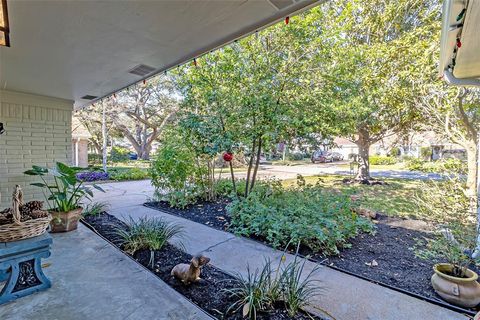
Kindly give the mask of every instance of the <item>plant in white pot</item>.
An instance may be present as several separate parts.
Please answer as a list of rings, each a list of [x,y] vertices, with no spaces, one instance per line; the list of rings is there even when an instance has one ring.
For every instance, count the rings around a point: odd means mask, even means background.
[[[81,201],[85,199],[89,200],[93,197],[93,193],[90,187],[86,186],[78,179],[76,175],[82,168],[72,167],[57,161],[55,167],[51,168],[36,166],[32,166],[32,169],[25,171],[24,174],[41,177],[42,182],[32,183],[31,185],[44,189],[44,194],[46,198],[47,202],[50,206],[50,212],[53,218],[51,222],[51,232],[65,232],[77,229],[78,222],[82,212]],[[99,186],[92,184],[92,187],[104,192]]]

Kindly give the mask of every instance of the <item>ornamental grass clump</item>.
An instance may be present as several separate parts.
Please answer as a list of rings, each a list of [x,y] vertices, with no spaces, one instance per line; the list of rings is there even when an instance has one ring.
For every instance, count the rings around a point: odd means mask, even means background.
[[[233,288],[224,290],[228,293],[235,299],[234,303],[230,306],[227,312],[237,312],[241,309],[243,317],[247,317],[250,319],[256,319],[259,312],[267,312],[280,305],[284,306],[290,317],[294,317],[303,307],[307,305],[312,298],[320,294],[323,288],[321,286],[320,281],[313,278],[319,268],[317,264],[306,276],[304,273],[307,260],[298,258],[299,244],[293,262],[285,263],[286,257],[284,254],[275,270],[270,259],[266,259],[260,271],[257,268],[253,273],[247,265],[247,274],[245,277],[240,274],[236,275]]]
[[[258,237],[264,239],[276,248],[283,248],[291,241],[295,243],[299,242],[303,246],[315,252],[320,252],[326,255],[338,253],[340,248],[350,247],[349,240],[361,232],[373,232],[374,227],[371,222],[352,211],[352,204],[349,196],[324,189],[320,184],[312,185],[305,184],[300,176],[298,187],[284,188],[278,181],[274,182],[259,184],[247,198],[235,201],[227,208],[232,220],[232,230],[239,235]]]
[[[121,238],[123,245],[123,249],[128,253],[133,254],[139,250],[150,250],[150,263],[153,267],[154,255],[154,251],[162,249],[166,245],[168,241],[176,237],[182,237],[184,233],[184,229],[181,225],[167,221],[162,218],[155,218],[143,217],[137,220],[136,220],[129,216],[129,220],[125,224],[127,228],[116,228],[116,234]]]

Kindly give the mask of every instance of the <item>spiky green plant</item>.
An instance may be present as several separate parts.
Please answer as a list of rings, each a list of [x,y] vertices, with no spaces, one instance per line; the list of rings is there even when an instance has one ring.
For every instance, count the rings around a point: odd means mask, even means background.
[[[282,299],[290,316],[294,317],[302,307],[304,307],[315,296],[319,294],[322,289],[318,283],[321,281],[311,278],[319,269],[318,263],[305,277],[303,274],[305,269],[306,259],[300,262],[297,255],[295,255],[294,261],[287,264],[281,271],[280,281],[282,288]]]
[[[121,239],[123,242],[123,246],[125,251],[131,254],[143,249],[150,250],[150,260],[149,264],[153,266],[155,250],[160,250],[167,242],[175,237],[182,237],[184,233],[184,227],[176,223],[169,222],[162,218],[157,218],[143,217],[136,220],[130,217],[126,223],[127,228],[117,228],[116,233]]]
[[[236,299],[226,312],[238,312],[241,307],[242,309],[242,313],[244,317],[249,317],[249,319],[256,319],[257,312],[265,310],[270,306],[271,302],[268,295],[270,287],[271,273],[271,264],[269,260],[267,260],[261,271],[257,269],[253,272],[251,271],[249,266],[247,266],[247,273],[246,277],[240,274],[236,274],[234,282],[234,287],[230,289],[225,289],[226,292],[232,294],[230,295]]]
[[[85,205],[82,214],[85,217],[90,216],[94,216],[99,215],[99,214],[108,210],[110,206],[109,203],[105,202],[90,202],[89,204]]]

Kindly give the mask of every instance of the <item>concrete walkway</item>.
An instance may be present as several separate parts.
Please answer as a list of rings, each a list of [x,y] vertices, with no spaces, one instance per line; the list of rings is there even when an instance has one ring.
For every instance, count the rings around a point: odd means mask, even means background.
[[[45,269],[45,274],[52,280],[52,288],[17,300],[0,306],[0,320],[76,320],[95,319],[110,320],[177,319],[203,320],[212,319],[202,311],[154,275],[143,268],[82,225],[79,225],[79,230],[68,233],[53,235],[54,240],[51,257],[42,261],[51,265]]]
[[[212,264],[229,273],[245,273],[248,264],[252,270],[261,266],[265,258],[269,257],[273,261],[279,261],[283,253],[248,239],[236,237],[232,234],[216,230],[200,224],[145,207],[141,205],[154,189],[143,184],[146,188],[141,188],[142,182],[133,183],[117,183],[104,185],[107,194],[98,194],[97,200],[108,201],[111,205],[110,213],[122,219],[131,216],[135,218],[144,216],[163,217],[168,220],[181,223],[186,229],[187,237],[182,241],[186,251],[192,254],[199,252],[206,252],[211,259]],[[322,266],[315,277],[320,280],[325,291],[323,295],[317,297],[312,303],[316,308],[312,310],[322,314],[319,310],[324,310],[336,320],[409,320],[419,319],[426,320],[461,320],[470,318],[457,313],[352,276]],[[306,262],[306,269],[310,270],[316,266],[313,262]],[[287,259],[292,259],[292,255],[288,255]]]

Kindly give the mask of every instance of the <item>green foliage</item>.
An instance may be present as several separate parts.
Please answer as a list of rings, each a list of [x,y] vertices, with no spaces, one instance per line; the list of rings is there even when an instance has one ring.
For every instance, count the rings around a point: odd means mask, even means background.
[[[125,162],[129,160],[129,153],[130,151],[126,148],[117,146],[113,146],[110,152],[109,160],[113,162]]]
[[[393,157],[387,156],[371,156],[370,155],[369,160],[370,165],[392,165],[397,163],[397,159]]]
[[[335,193],[323,188],[319,185],[305,185],[300,177],[297,187],[289,188],[283,188],[278,181],[267,184],[258,185],[257,189],[245,199],[235,201],[229,205],[228,210],[232,218],[232,228],[238,234],[248,236],[258,236],[263,238],[275,247],[283,247],[290,242],[299,242],[303,245],[315,251],[320,251],[326,254],[337,254],[340,247],[349,247],[348,240],[363,231],[368,232],[373,231],[373,226],[369,221],[359,216],[351,210],[352,205],[349,195]]]
[[[202,172],[202,168],[195,165],[195,159],[191,149],[180,139],[170,134],[163,142],[150,165],[151,184],[157,189],[166,192],[164,196],[171,206],[183,208],[189,204],[195,202],[200,192],[199,188]]]
[[[420,150],[420,155],[422,159],[427,160],[427,161],[431,159],[432,153],[432,147],[421,147]]]
[[[435,161],[427,161],[417,158],[411,158],[407,160],[406,168],[411,171],[416,171],[438,173],[443,173],[466,174],[468,170],[467,169],[467,163],[464,161],[458,159],[452,158]]]
[[[394,147],[388,152],[388,156],[391,157],[395,157],[395,158],[399,156],[400,154],[400,149],[398,147]]]
[[[426,219],[432,220],[437,222],[437,228],[435,237],[427,240],[426,248],[417,249],[416,254],[421,257],[427,259],[434,259],[443,258],[455,266],[454,270],[455,276],[464,276],[466,269],[473,261],[470,257],[469,253],[473,252],[476,244],[476,234],[475,213],[471,210],[469,197],[466,194],[466,189],[464,183],[457,179],[451,179],[444,181],[434,182],[429,185],[429,192],[418,192],[415,198],[418,209]]]
[[[97,165],[102,163],[102,155],[89,153],[88,156],[88,161],[89,165]]]
[[[245,277],[240,274],[236,275],[233,288],[225,290],[232,295],[236,300],[229,308],[228,312],[232,311],[236,312],[242,308],[243,317],[249,317],[249,319],[256,319],[259,312],[267,312],[273,308],[275,304],[283,303],[291,317],[295,317],[299,310],[308,303],[310,299],[319,294],[320,290],[318,282],[311,277],[318,272],[319,267],[318,265],[307,274],[304,274],[304,269],[307,259],[300,262],[297,254],[292,262],[285,264],[286,255],[283,255],[279,263],[277,268],[273,268],[271,260],[266,259],[261,270],[256,269],[253,273],[247,265],[247,276]]]
[[[84,186],[82,181],[77,178],[76,174],[82,170],[82,168],[72,167],[57,161],[55,167],[51,168],[36,166],[32,166],[32,169],[25,171],[24,174],[41,177],[40,178],[42,182],[32,183],[30,185],[44,189],[44,193],[48,204],[53,203],[53,210],[61,212],[67,212],[79,208],[81,199],[86,199],[90,200],[93,195],[91,188]],[[103,189],[92,183],[92,187],[93,187],[103,192]]]
[[[303,153],[299,152],[296,152],[292,153],[288,153],[286,156],[287,160],[292,161],[296,161],[303,160],[305,158]]]
[[[181,225],[167,221],[161,218],[155,218],[143,217],[137,220],[130,217],[126,224],[127,228],[117,228],[116,233],[122,240],[123,249],[128,253],[133,254],[139,250],[150,250],[151,254],[151,258],[150,262],[153,263],[153,259],[154,251],[162,249],[164,245],[166,245],[168,241],[176,237],[181,237],[184,233],[184,229]]]
[[[108,210],[110,206],[109,203],[105,202],[90,202],[89,204],[85,205],[83,209],[82,214],[84,217],[91,216],[96,216]]]
[[[236,180],[236,182],[237,194],[234,193],[233,185],[231,180],[229,179],[221,179],[219,180],[218,180],[215,186],[216,193],[220,196],[234,198],[237,196],[240,196],[244,194],[245,190],[246,184],[245,180]]]
[[[145,169],[134,167],[130,168],[109,168],[108,171],[111,179],[117,181],[139,180],[148,179],[149,177],[149,171]]]

